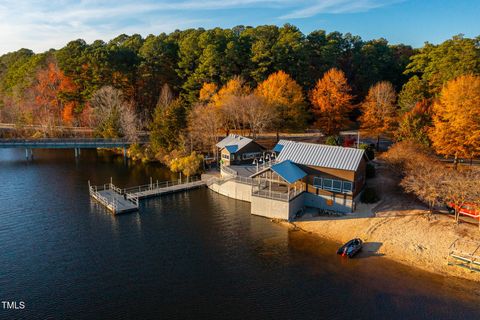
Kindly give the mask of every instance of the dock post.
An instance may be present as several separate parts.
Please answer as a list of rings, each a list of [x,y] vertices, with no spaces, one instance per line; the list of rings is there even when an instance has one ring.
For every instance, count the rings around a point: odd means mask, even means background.
[[[29,159],[33,160],[33,150],[30,148],[25,148],[25,155],[27,162]]]
[[[78,158],[78,153],[77,148],[74,148],[75,159],[76,158]]]

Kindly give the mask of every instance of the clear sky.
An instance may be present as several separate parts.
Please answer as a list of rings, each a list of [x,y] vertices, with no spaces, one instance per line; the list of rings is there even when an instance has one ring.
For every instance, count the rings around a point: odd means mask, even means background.
[[[374,38],[384,37],[391,43],[403,43],[418,47],[422,46],[424,42],[439,43],[456,34],[462,33],[469,37],[480,36],[480,0],[183,0],[175,1],[153,0],[29,0],[0,0],[0,54],[26,47],[38,52],[61,47],[71,40],[81,38],[89,42],[97,39],[108,40],[122,33],[130,34],[137,33],[145,36],[151,33],[155,34],[193,27],[232,27],[236,25],[293,24],[297,26],[306,34],[316,29],[331,31],[349,32],[366,40]]]

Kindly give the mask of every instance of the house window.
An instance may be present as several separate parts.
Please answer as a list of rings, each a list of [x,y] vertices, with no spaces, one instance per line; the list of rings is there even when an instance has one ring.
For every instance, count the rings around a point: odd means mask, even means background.
[[[341,192],[342,190],[342,181],[338,180],[333,180],[333,184],[332,189],[334,191]]]
[[[313,186],[316,188],[332,191],[339,192],[347,193],[351,193],[353,189],[353,184],[352,182],[333,179],[330,179],[318,177],[314,177],[313,180]]]
[[[230,158],[229,154],[222,154],[222,158],[227,160],[231,159]]]
[[[243,159],[246,160],[253,159],[258,156],[258,157],[262,156],[262,153],[260,152],[251,152],[249,153],[244,153],[242,156]]]
[[[332,188],[333,180],[331,179],[323,179],[323,189],[328,190],[332,190]]]
[[[353,186],[352,182],[350,182],[344,181],[343,184],[343,192],[347,193],[351,193],[353,188]]]
[[[322,178],[318,177],[314,177],[313,180],[313,186],[316,188],[320,188],[321,190],[322,186]]]

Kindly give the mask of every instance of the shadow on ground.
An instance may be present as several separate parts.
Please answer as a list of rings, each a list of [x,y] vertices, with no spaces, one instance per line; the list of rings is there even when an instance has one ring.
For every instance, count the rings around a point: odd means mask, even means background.
[[[379,242],[365,242],[363,245],[362,251],[358,254],[357,258],[366,258],[373,257],[384,256],[384,254],[378,252],[383,243]]]

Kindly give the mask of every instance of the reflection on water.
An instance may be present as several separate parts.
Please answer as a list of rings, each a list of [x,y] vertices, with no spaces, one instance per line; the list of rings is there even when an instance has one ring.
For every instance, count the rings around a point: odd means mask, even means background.
[[[122,187],[147,183],[150,177],[160,180],[175,179],[173,175],[159,165],[124,164],[122,157],[115,157],[105,152],[82,151],[82,158],[75,162],[72,150],[35,151],[35,161],[23,161],[23,150],[0,150],[0,260],[2,264],[0,275],[0,300],[26,301],[27,309],[22,311],[0,311],[0,318],[20,318],[145,319],[226,319],[320,319],[425,319],[477,318],[479,293],[475,284],[415,271],[381,257],[347,260],[337,256],[335,244],[299,231],[293,231],[262,218],[249,215],[249,204],[233,200],[203,189],[142,201],[140,213],[113,216],[88,197],[87,180],[99,185],[113,178],[114,183]]]

